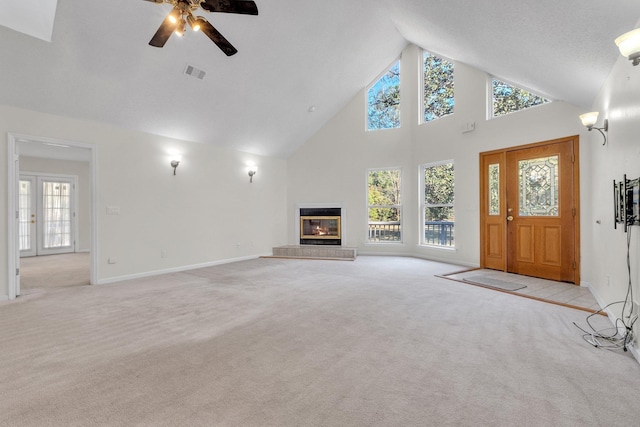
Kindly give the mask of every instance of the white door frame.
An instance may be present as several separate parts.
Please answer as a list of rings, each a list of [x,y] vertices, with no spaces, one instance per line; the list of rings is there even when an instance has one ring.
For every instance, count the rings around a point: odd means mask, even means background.
[[[96,284],[98,276],[98,219],[96,206],[97,202],[97,149],[94,145],[85,143],[41,137],[37,137],[13,133],[8,133],[8,179],[7,204],[8,208],[7,241],[7,270],[8,296],[10,300],[14,300],[19,293],[19,254],[17,214],[18,208],[19,162],[19,157],[17,151],[17,145],[20,140],[35,142],[64,145],[90,150],[90,173],[91,208],[90,277],[90,284]]]

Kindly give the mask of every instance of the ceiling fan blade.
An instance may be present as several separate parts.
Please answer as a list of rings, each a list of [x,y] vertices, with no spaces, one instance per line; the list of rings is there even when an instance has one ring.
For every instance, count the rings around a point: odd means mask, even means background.
[[[162,23],[150,41],[149,45],[160,48],[163,47],[175,29],[176,25],[175,23],[171,22],[170,18],[171,14],[169,14]]]
[[[219,12],[243,14],[258,15],[258,10],[254,1],[250,0],[205,0],[199,5],[205,10],[211,12]]]
[[[237,53],[237,49],[231,45],[229,41],[205,19],[199,16],[198,21],[200,25],[200,30],[218,46],[227,56],[231,56]]]

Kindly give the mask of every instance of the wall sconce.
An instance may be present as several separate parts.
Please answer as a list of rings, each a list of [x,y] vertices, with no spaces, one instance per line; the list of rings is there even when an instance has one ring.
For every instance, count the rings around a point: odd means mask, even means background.
[[[607,139],[606,134],[603,132],[608,132],[608,119],[604,119],[604,123],[602,128],[595,127],[595,124],[597,121],[599,113],[597,112],[589,112],[579,116],[582,123],[590,132],[593,128],[597,130],[604,136],[604,141],[602,145],[606,145]]]
[[[622,35],[615,39],[615,43],[618,47],[621,54],[631,60],[633,65],[636,66],[640,63],[640,28],[633,30],[628,32]]]
[[[174,155],[170,163],[170,164],[173,169],[173,175],[176,175],[176,170],[181,161],[182,157],[181,155]]]
[[[248,170],[248,174],[250,178],[250,183],[252,183],[253,176],[257,173],[257,166],[250,166]]]

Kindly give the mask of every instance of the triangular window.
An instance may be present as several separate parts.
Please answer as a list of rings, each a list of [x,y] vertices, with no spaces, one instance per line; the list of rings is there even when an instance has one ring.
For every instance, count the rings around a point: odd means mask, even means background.
[[[492,92],[493,96],[492,101],[492,116],[496,117],[522,110],[546,103],[551,102],[550,100],[538,95],[532,93],[526,90],[515,86],[494,78],[492,81]]]

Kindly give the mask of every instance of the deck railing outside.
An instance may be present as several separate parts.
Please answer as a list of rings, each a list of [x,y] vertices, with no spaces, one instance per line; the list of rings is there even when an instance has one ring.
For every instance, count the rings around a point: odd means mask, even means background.
[[[454,228],[454,222],[446,221],[425,221],[425,229],[424,244],[453,247],[455,243]],[[397,242],[401,241],[401,227],[399,221],[371,221],[369,224],[369,242]]]

